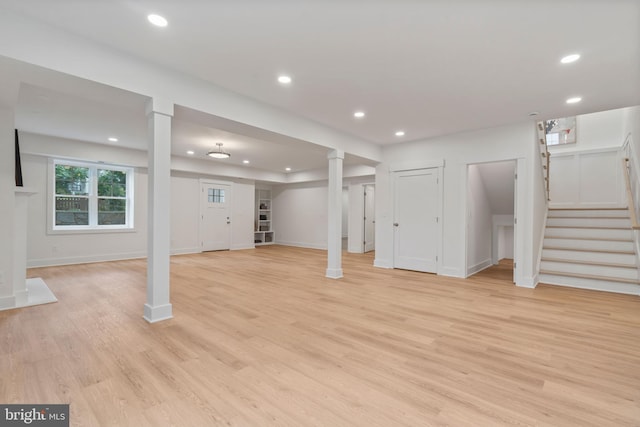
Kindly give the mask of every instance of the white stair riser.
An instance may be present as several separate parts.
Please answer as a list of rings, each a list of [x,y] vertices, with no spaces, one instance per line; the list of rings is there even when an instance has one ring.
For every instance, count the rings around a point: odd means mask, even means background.
[[[571,251],[573,250],[543,249],[542,258],[545,259],[551,258],[592,262],[612,263],[628,265],[632,267],[636,266],[635,254],[621,254],[601,252]]]
[[[593,279],[588,279],[557,275],[541,274],[539,278],[539,283],[544,284],[544,283],[549,284],[579,288],[628,294],[636,295],[640,295],[640,285]]]
[[[571,249],[578,249],[600,251],[634,251],[634,246],[632,241],[620,241],[598,240],[566,239],[546,238],[545,237],[543,245],[545,247],[549,247]]]
[[[619,228],[631,229],[631,224],[630,219],[626,218],[547,218],[547,226],[585,227],[596,227]]]
[[[634,279],[638,279],[638,271],[634,268],[627,268],[603,266],[598,265],[576,264],[561,262],[542,260],[540,265],[541,270],[545,270],[578,274],[593,275],[616,278]]]
[[[563,217],[614,217],[629,218],[629,211],[626,209],[604,210],[606,209],[596,210],[598,209],[590,210],[555,210],[551,209],[548,213],[548,218]]]
[[[599,239],[605,238],[612,239],[618,239],[633,240],[632,230],[616,229],[592,229],[570,228],[551,228],[547,227],[545,234],[545,237],[549,236],[558,237],[574,237],[590,239],[590,238]]]

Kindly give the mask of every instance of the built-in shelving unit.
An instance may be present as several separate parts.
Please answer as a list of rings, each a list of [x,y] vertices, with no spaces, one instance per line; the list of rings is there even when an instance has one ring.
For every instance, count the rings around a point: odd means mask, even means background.
[[[255,192],[256,205],[255,206],[254,234],[254,242],[256,246],[273,244],[275,239],[272,223],[272,207],[271,190],[257,189]]]

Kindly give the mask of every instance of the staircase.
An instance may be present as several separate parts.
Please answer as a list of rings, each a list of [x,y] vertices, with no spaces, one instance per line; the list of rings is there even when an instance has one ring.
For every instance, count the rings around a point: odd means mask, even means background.
[[[633,234],[628,208],[598,209],[559,209],[549,208],[541,261],[539,282],[543,283],[629,294],[640,295],[640,284]]]

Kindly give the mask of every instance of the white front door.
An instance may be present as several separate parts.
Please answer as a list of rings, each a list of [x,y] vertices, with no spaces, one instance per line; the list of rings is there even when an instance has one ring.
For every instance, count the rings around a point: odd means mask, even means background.
[[[231,184],[201,181],[200,224],[201,251],[228,250],[231,246]]]
[[[364,252],[369,252],[375,250],[375,197],[375,185],[364,185]]]
[[[439,229],[438,168],[395,172],[394,195],[394,267],[425,272],[437,272],[437,256]]]

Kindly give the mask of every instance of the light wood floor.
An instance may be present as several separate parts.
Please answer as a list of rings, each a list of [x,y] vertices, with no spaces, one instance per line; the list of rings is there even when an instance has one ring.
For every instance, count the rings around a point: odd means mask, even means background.
[[[29,270],[29,277],[43,277],[60,301],[56,303],[0,313],[0,403],[71,403],[71,425],[154,426],[504,426],[640,426],[640,298],[543,285],[534,290],[513,287],[508,263],[463,280],[405,271],[372,268],[372,255],[344,255],[345,280],[324,279],[325,254],[321,251],[272,246],[251,250],[180,256],[172,258],[172,300],[175,318],[152,326],[141,319],[145,297],[145,260],[137,260]]]

